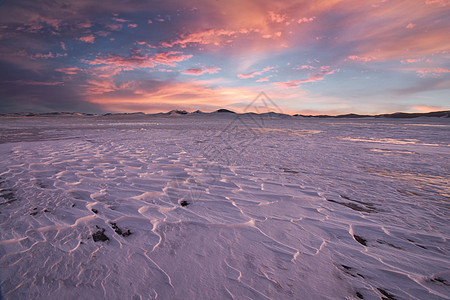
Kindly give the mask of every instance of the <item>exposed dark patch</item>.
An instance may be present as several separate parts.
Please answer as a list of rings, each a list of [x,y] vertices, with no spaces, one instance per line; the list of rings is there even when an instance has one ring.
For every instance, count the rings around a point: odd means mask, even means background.
[[[44,209],[44,211],[45,213],[50,212],[48,209]]]
[[[92,234],[92,239],[93,237],[94,242],[103,241],[101,242],[107,241],[110,239],[104,234],[105,230],[106,229],[99,229],[98,231]],[[98,229],[98,226],[97,227]]]
[[[377,288],[379,292],[385,296],[386,298],[383,299],[392,300],[396,300],[395,296],[389,293],[383,289],[379,288]]]
[[[91,211],[96,214],[98,214],[98,210],[93,208],[92,207]]]
[[[385,244],[392,247],[396,249],[402,250],[404,249],[400,247],[386,241],[382,240],[376,240],[377,242],[381,244]]]
[[[419,244],[414,244],[417,246],[424,249],[428,249],[428,248],[424,246]]]
[[[359,273],[356,274],[362,278],[364,278],[366,277]]]
[[[357,292],[356,291],[356,296],[360,299],[364,299],[363,295],[361,293]]]
[[[348,266],[344,265],[341,265],[344,269],[349,270],[353,269],[352,268]]]
[[[353,277],[356,277],[356,275],[355,275],[350,271],[354,269],[353,268],[346,265],[343,265],[342,263],[341,267],[342,267],[341,271],[345,272],[344,273]]]
[[[357,235],[353,235],[354,239],[361,244],[365,246],[367,246],[367,240]]]
[[[11,189],[3,189],[1,190],[0,191],[0,197],[6,200],[7,201],[1,202],[0,201],[0,205],[4,204],[8,204],[17,201],[17,199]]]
[[[184,200],[183,199],[180,203],[180,205],[184,207],[190,204],[188,201]]]
[[[36,211],[34,211],[29,214],[33,216],[39,213]]]
[[[72,204],[71,208],[72,206],[72,208],[76,206],[75,204]]]
[[[439,282],[443,284],[448,286],[450,285],[448,281],[440,277],[436,277],[432,279],[429,281],[434,282]]]
[[[283,172],[294,174],[298,174],[299,172],[292,170],[291,170],[287,168],[280,168],[280,170],[285,171]]]
[[[41,188],[45,188],[43,189],[48,188],[48,185],[44,184],[45,183],[38,182],[37,185]]]
[[[118,234],[124,237],[126,237],[132,234],[132,232],[128,229],[127,231],[123,231],[122,229],[118,227],[116,223],[110,223],[113,230]]]
[[[341,205],[349,208],[356,211],[370,213],[377,213],[377,212],[373,204],[360,201],[352,200],[349,198],[344,196],[343,198],[348,200],[360,203],[366,206],[366,207],[361,206],[354,203],[350,203],[337,201],[332,199],[327,199],[327,201]]]

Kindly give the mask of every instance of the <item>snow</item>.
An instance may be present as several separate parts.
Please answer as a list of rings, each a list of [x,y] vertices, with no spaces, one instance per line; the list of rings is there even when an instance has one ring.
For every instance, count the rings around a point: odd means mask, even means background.
[[[445,119],[316,119],[289,117],[219,114],[212,115],[197,114],[182,116],[70,116],[0,117],[0,267],[1,288],[4,299],[326,299],[450,299],[450,232],[449,219],[450,121]],[[93,241],[103,234],[109,239]]]

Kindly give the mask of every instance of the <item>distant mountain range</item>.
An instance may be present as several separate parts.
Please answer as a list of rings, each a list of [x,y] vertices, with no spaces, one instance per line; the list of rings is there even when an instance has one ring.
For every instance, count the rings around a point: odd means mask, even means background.
[[[128,113],[116,113],[94,114],[71,112],[61,112],[39,113],[20,113],[0,114],[0,116],[172,116],[195,115],[258,115],[263,116],[284,118],[285,117],[319,118],[353,118],[351,119],[360,118],[388,118],[407,119],[423,117],[450,118],[450,110],[446,111],[440,111],[425,113],[410,113],[398,112],[389,114],[367,115],[353,114],[353,113],[335,116],[325,115],[303,115],[299,114],[291,115],[273,112],[261,113],[260,114],[251,112],[247,113],[239,113],[226,109],[220,109],[213,112],[207,113],[199,110],[192,112],[188,112],[184,110],[172,110],[166,113],[146,114],[142,112]]]

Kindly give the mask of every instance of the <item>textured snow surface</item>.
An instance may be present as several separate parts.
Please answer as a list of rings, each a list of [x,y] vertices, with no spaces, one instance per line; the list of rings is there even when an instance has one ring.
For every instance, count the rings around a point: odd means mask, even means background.
[[[0,119],[0,269],[1,291],[5,299],[359,299],[450,299],[450,184],[450,122],[443,119],[387,120],[380,119],[350,120],[258,117],[225,114],[221,116],[132,117],[128,116],[91,117],[4,117]]]

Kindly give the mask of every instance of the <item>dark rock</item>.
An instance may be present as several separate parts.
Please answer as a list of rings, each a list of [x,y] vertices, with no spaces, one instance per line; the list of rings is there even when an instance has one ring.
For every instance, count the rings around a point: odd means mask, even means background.
[[[98,210],[93,208],[93,209],[90,210],[96,214],[98,214]]]
[[[356,296],[361,299],[364,299],[363,295],[361,293],[357,292],[356,291]]]
[[[353,235],[354,239],[361,244],[365,246],[367,246],[367,240],[357,235]]]
[[[104,234],[105,230],[106,229],[101,229],[96,232],[92,234],[92,239],[93,237],[94,242],[103,241],[101,242],[107,241],[110,239]],[[98,226],[97,227],[98,229]]]
[[[36,211],[32,212],[29,214],[33,216],[39,213]]]
[[[383,289],[379,288],[377,288],[379,292],[385,296],[386,298],[383,297],[383,299],[392,300],[396,300],[395,296],[389,293]]]
[[[128,228],[128,230],[124,232],[121,228],[118,227],[116,223],[110,223],[112,228],[115,232],[123,237],[126,237],[132,234],[132,233]]]
[[[450,285],[448,281],[444,279],[439,277],[435,277],[434,279],[431,279],[431,282],[439,282],[443,284],[448,286]]]
[[[279,168],[282,170],[287,173],[296,174],[300,173],[299,172],[291,170],[287,168]]]
[[[184,207],[190,204],[190,203],[185,200],[182,200],[180,203],[181,206]]]
[[[350,267],[345,265],[341,265],[344,269],[349,270],[353,268]]]

